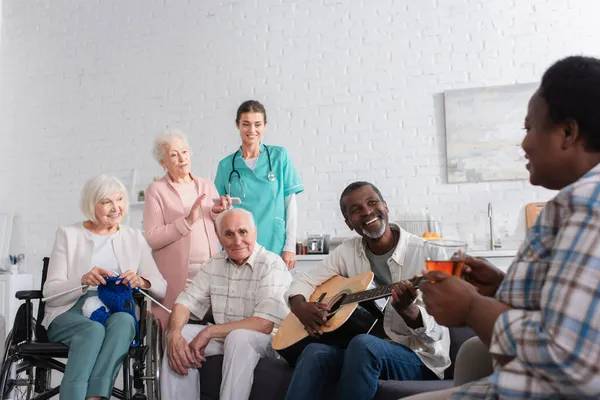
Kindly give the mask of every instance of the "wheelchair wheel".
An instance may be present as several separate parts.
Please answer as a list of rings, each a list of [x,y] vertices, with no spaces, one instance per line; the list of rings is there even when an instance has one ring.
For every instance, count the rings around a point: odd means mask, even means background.
[[[11,330],[10,330],[6,338],[4,346],[4,351],[2,359],[2,364],[1,362],[0,366],[3,366],[6,362],[8,358],[9,354],[11,350],[12,342],[13,331]]]
[[[34,397],[34,367],[26,361],[18,360],[16,356],[10,355],[2,366],[0,374],[0,400],[10,399],[13,400],[28,400]]]
[[[146,366],[146,377],[145,379],[147,400],[160,400],[160,369],[162,361],[163,350],[162,341],[162,328],[160,322],[154,318],[153,314],[148,311],[146,318],[146,344],[149,348],[146,354],[145,366]]]

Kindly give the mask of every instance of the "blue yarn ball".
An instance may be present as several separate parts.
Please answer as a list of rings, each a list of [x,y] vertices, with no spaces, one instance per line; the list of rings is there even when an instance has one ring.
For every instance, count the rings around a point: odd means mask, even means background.
[[[106,278],[106,285],[98,286],[98,296],[102,302],[106,305],[107,308],[113,312],[127,312],[131,313],[134,310],[132,294],[132,290],[129,284],[125,285],[121,284],[121,281],[114,278]]]
[[[98,285],[98,297],[105,305],[109,309],[108,316],[102,321],[97,321],[104,324],[110,315],[117,312],[125,312],[129,314],[134,318],[136,331],[136,341],[130,346],[135,347],[139,345],[141,341],[140,338],[139,325],[135,311],[131,285],[128,283],[125,285],[121,283],[123,279],[118,277],[105,277],[106,285]],[[103,318],[104,316],[99,313],[98,318]],[[92,315],[93,315],[101,310],[96,310]]]
[[[89,316],[90,320],[98,322],[102,324],[103,325],[105,325],[107,320],[110,316],[111,315],[110,311],[108,311],[103,307],[101,307],[96,310]]]

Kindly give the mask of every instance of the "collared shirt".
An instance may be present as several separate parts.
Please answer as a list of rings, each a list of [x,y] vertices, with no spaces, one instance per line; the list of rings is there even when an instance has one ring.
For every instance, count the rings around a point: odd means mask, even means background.
[[[253,316],[264,318],[276,324],[280,324],[290,311],[283,297],[291,281],[291,275],[282,259],[277,255],[256,244],[254,251],[245,264],[238,266],[229,259],[224,251],[217,254],[203,265],[196,276],[176,300],[176,304],[182,304],[199,318],[203,317],[211,305],[215,323],[220,324],[238,321]]]
[[[444,371],[450,364],[449,352],[450,342],[448,329],[437,324],[432,316],[426,312],[420,293],[415,302],[421,313],[424,327],[415,329],[410,328],[392,306],[385,307],[384,316],[384,329],[389,338],[395,342],[405,345],[415,352],[424,364],[438,376],[443,379]],[[301,272],[296,275],[285,297],[287,301],[293,296],[300,294],[309,299],[316,287],[335,275],[347,277],[352,277],[367,271],[371,271],[371,266],[365,252],[365,244],[360,236],[346,240],[341,244],[321,262],[311,269],[305,272]],[[420,275],[422,270],[425,266],[425,256],[423,247],[425,240],[406,231],[394,224],[390,224],[391,228],[400,232],[399,240],[393,253],[387,262],[393,282],[412,278],[415,274]]]
[[[486,379],[463,386],[452,398],[457,399],[537,398],[552,399],[600,399],[600,164],[573,184],[563,189],[547,204],[530,230],[496,295],[496,299],[514,308],[500,315],[495,323],[490,348],[492,354],[510,356],[515,358],[503,366],[496,365],[495,372]]]

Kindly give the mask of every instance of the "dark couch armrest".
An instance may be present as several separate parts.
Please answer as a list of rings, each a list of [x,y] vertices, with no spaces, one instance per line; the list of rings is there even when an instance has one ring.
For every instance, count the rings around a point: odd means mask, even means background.
[[[39,299],[43,298],[43,294],[41,290],[23,290],[15,292],[15,297],[20,300],[26,300]]]

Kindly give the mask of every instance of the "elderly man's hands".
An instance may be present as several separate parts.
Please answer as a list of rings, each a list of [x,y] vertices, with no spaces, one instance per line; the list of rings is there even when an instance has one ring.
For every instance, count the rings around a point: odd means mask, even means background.
[[[300,321],[304,326],[309,335],[316,337],[320,337],[323,333],[322,326],[329,326],[326,316],[327,312],[331,311],[327,304],[319,302],[307,302],[301,294],[290,298],[290,307],[292,312]]]
[[[199,368],[205,359],[202,357],[198,359],[185,339],[182,335],[180,331],[169,331],[167,338],[167,353],[170,369],[180,375],[187,376],[189,368]]]
[[[425,279],[420,283],[419,288],[423,294],[423,299],[427,312],[434,317],[439,324],[446,326],[461,326],[465,325],[470,306],[475,297],[479,295],[476,288],[469,283],[456,277],[445,274],[438,271],[426,271],[424,274]]]
[[[409,308],[414,305],[413,304],[417,296],[417,289],[409,280],[405,280],[397,283],[393,286],[392,291],[392,299],[391,303],[395,310],[402,316],[404,316]]]
[[[210,331],[210,325],[204,329],[191,341],[189,345],[192,352],[195,357],[198,361],[200,363],[205,361],[205,351],[206,347],[212,338]]]

